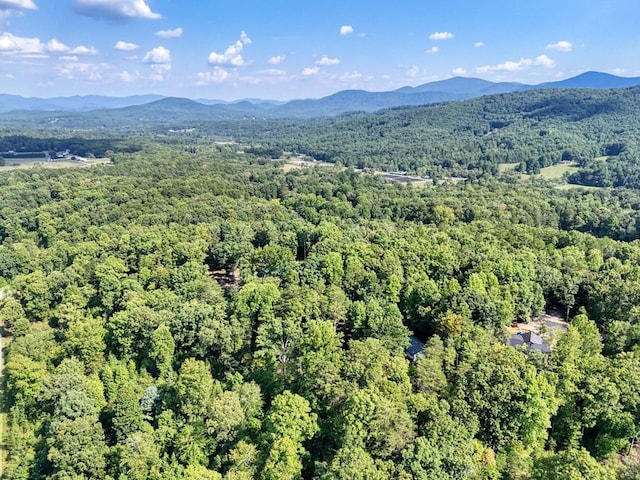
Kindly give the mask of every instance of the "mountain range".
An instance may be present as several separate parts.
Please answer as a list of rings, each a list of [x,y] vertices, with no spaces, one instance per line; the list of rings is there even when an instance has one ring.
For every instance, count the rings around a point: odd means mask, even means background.
[[[346,90],[318,99],[303,99],[286,102],[257,99],[248,99],[235,102],[202,99],[194,100],[156,95],[140,95],[124,97],[113,97],[96,95],[48,98],[26,98],[14,95],[0,94],[0,113],[17,112],[24,114],[31,112],[81,112],[111,109],[122,109],[143,117],[161,114],[171,114],[181,117],[190,113],[213,119],[312,117],[331,116],[353,111],[371,111],[402,106],[412,106],[468,99],[485,95],[505,93],[535,89],[556,88],[586,88],[599,89],[622,88],[640,85],[640,77],[622,77],[599,72],[587,72],[561,81],[531,85],[509,82],[493,82],[477,78],[457,77],[412,87],[406,86],[393,91],[379,92],[370,92],[362,90]]]

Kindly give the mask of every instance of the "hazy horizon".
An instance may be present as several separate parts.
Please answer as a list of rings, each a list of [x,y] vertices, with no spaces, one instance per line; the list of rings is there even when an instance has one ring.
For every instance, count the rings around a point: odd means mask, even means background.
[[[236,103],[244,101],[259,101],[285,103],[297,100],[311,100],[318,99],[333,95],[349,89],[346,89],[328,93],[320,97],[301,97],[280,99],[261,97],[247,97],[226,99],[220,98],[196,96],[164,95],[156,92],[136,93],[124,95],[106,95],[95,93],[65,95],[47,96],[25,96],[14,94],[26,98],[40,98],[44,100],[54,98],[88,97],[93,96],[100,96],[116,98],[124,98],[140,96],[157,96],[167,98],[183,98],[195,101],[201,100],[206,101],[217,101],[227,103]],[[481,80],[494,81],[475,76],[451,76],[441,80],[449,80],[455,78],[476,79]],[[559,79],[555,79],[552,81],[563,81],[587,73],[603,73],[607,74],[607,72],[603,72],[585,71],[571,77],[567,77]],[[386,92],[385,90],[375,91],[377,90],[367,90],[372,93],[379,92]],[[425,84],[418,84],[416,85],[405,85],[409,87],[416,87]],[[620,78],[639,78],[633,77],[617,76]],[[0,90],[0,94],[6,94]],[[424,82],[428,84],[433,82]],[[538,84],[529,84],[533,86]],[[433,81],[438,82],[439,80]]]

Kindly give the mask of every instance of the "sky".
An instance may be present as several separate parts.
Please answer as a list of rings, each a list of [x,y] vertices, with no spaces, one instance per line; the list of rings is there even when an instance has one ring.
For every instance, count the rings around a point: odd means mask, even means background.
[[[212,0],[0,0],[0,93],[44,97],[96,94],[122,96],[151,93],[178,97],[232,100],[247,98],[277,99],[318,98],[346,89],[384,91],[460,76],[534,84],[566,78],[591,70],[626,76],[640,76],[640,0],[385,0],[246,0],[239,2]]]

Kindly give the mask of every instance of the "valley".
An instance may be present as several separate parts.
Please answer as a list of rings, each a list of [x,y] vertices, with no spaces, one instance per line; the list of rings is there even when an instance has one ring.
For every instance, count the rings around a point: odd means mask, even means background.
[[[546,480],[568,471],[577,479],[627,480],[639,468],[633,447],[640,414],[640,288],[639,87],[607,90],[539,89],[483,96],[463,101],[343,114],[332,118],[212,119],[206,106],[175,100],[98,112],[73,112],[45,122],[46,114],[5,114],[0,146],[9,165],[0,168],[0,320],[12,343],[3,340],[2,478],[249,479],[440,478]],[[45,162],[26,153],[38,152],[61,161]]]

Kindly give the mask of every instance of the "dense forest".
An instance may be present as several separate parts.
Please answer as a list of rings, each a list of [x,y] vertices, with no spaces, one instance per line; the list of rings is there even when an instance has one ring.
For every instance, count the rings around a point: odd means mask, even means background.
[[[82,132],[41,126],[39,132],[12,125],[0,140],[0,151],[29,152],[70,150],[79,155],[112,157],[114,165],[76,170],[35,169],[0,172],[0,316],[7,338],[3,386],[5,478],[238,478],[631,479],[640,476],[633,443],[640,425],[640,246],[640,210],[637,113],[639,89],[607,91],[540,91],[483,97],[471,101],[312,120],[185,121],[182,117],[103,132],[102,126]],[[546,310],[558,311],[570,322],[567,330],[544,332],[550,354],[509,346],[509,326],[536,318]],[[511,163],[517,172],[532,174],[561,161],[576,164],[567,181],[610,189],[562,190],[542,180],[498,173],[500,163]],[[468,181],[431,188],[385,183],[371,169],[398,170],[434,178],[461,176]],[[336,164],[336,168],[289,169],[280,159],[287,151]],[[412,334],[426,345],[414,360],[405,355]]]
[[[197,132],[125,140],[117,134],[87,145],[112,150],[113,166],[54,170],[38,168],[0,172],[0,316],[6,336],[3,394],[5,460],[3,478],[12,479],[502,479],[640,479],[638,452],[631,447],[640,425],[640,194],[632,189],[562,190],[541,180],[525,182],[479,175],[462,184],[427,187],[385,183],[379,176],[349,167],[355,163],[342,155],[330,159],[345,166],[290,169],[268,158],[289,149],[296,130],[281,124],[266,143],[267,132],[235,132],[239,140],[255,134],[257,141],[240,153],[236,145],[214,144]],[[441,130],[427,128],[441,106],[341,119],[344,137],[309,122],[309,153],[319,156],[313,145],[345,149],[349,137],[358,158],[360,145],[393,150],[418,143],[412,129],[391,122],[410,116],[435,138]],[[508,327],[535,317],[552,308],[570,321],[566,331],[546,332],[550,353],[509,346]],[[540,105],[526,137],[513,130],[511,138],[522,145],[535,136],[537,150],[568,145],[571,126],[543,135],[535,125],[551,106]],[[480,138],[502,145],[509,125],[486,125],[458,136],[466,170]],[[585,140],[574,148],[580,156],[602,155],[601,144]],[[412,334],[425,343],[415,362],[404,354]],[[420,143],[439,159],[451,133],[445,133],[442,145],[425,140]],[[614,123],[604,131],[602,143],[613,142]],[[370,132],[361,141],[343,125]],[[33,134],[52,149],[51,133]],[[3,146],[21,143],[6,135]]]
[[[640,132],[637,121],[637,113],[640,109],[640,87],[621,90],[541,90],[480,97],[472,100],[419,107],[406,107],[380,111],[375,114],[351,114],[333,119],[323,119],[305,123],[273,120],[217,123],[211,130],[240,141],[253,142],[257,140],[283,149],[307,154],[317,159],[354,167],[406,171],[420,175],[478,178],[497,175],[500,163],[516,163],[521,172],[538,173],[541,168],[564,161],[578,162],[585,169],[571,179],[573,183],[598,186],[625,186],[638,189],[638,157],[640,153]]]
[[[183,99],[168,99],[148,105],[90,112],[34,113],[0,114],[0,123],[6,130],[0,151],[55,150],[63,137],[77,147],[77,154],[99,154],[108,150],[120,151],[132,136],[160,135],[166,140],[199,142],[236,141],[276,156],[278,152],[288,151],[341,165],[390,171],[406,171],[413,174],[435,178],[453,176],[475,179],[497,176],[500,164],[511,163],[522,173],[536,174],[543,168],[563,161],[577,164],[580,168],[568,178],[571,183],[592,186],[640,188],[640,129],[636,118],[640,107],[640,86],[623,89],[600,90],[578,89],[545,89],[484,96],[465,101],[414,107],[400,107],[372,113],[350,113],[331,118],[303,119],[263,119],[250,115],[240,120],[217,120],[208,114],[206,107]],[[32,131],[36,126],[41,131],[36,141]],[[139,145],[129,145],[129,152],[139,149]],[[106,139],[105,132],[115,132]]]
[[[189,137],[192,142],[223,140],[240,142],[268,152],[293,152],[340,165],[394,171],[399,170],[434,178],[455,176],[473,179],[497,176],[500,164],[511,163],[522,173],[535,174],[542,168],[564,161],[576,163],[580,168],[568,178],[571,183],[592,186],[640,188],[640,129],[636,118],[640,107],[640,86],[623,89],[597,90],[581,89],[544,89],[483,96],[469,100],[414,107],[399,107],[372,113],[356,112],[330,118],[302,119],[263,119],[250,115],[238,120],[218,120],[204,106],[185,99],[167,99],[147,105],[90,112],[1,114],[0,122],[7,130],[3,145],[13,145],[30,151],[55,148],[62,137],[78,146],[77,154],[117,150],[104,137],[104,131],[116,132],[110,142],[117,146],[133,136],[160,135],[180,142]],[[21,135],[23,127],[32,130],[35,125],[41,130],[40,139]],[[85,139],[68,135],[83,130]]]

